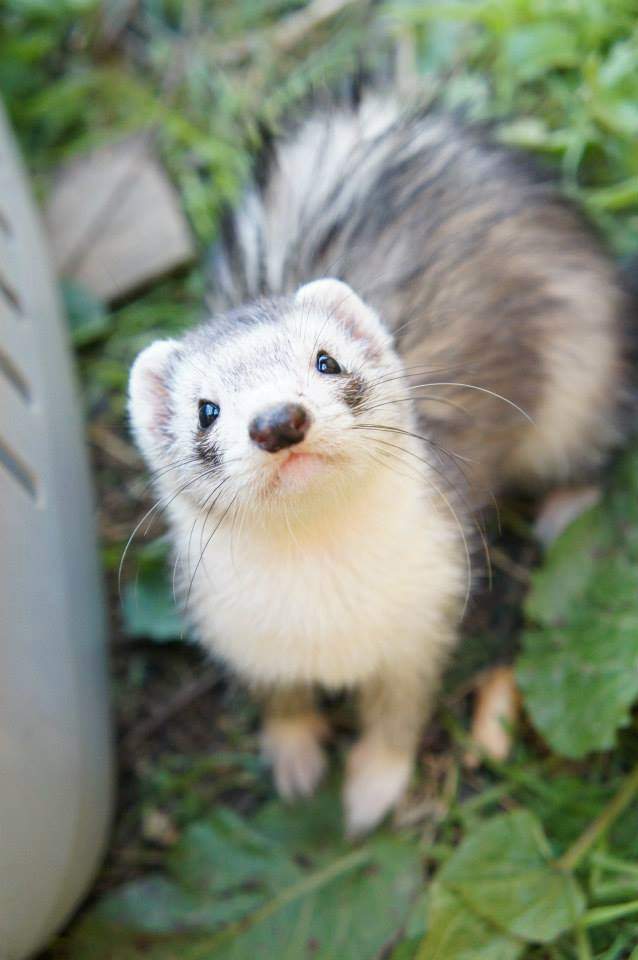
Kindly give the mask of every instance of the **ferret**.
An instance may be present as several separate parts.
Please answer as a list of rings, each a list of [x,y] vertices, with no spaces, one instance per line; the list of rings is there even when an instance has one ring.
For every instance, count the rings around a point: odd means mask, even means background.
[[[322,777],[327,726],[316,705],[317,691],[356,691],[362,732],[347,757],[343,798],[347,833],[354,835],[371,829],[394,808],[408,787],[420,738],[476,579],[472,573],[476,512],[506,488],[582,480],[596,468],[619,439],[626,379],[623,339],[627,300],[614,266],[579,213],[529,160],[493,142],[488,133],[433,110],[405,110],[390,98],[369,95],[354,105],[316,111],[275,145],[266,175],[248,187],[213,256],[211,318],[179,339],[159,340],[140,353],[131,371],[129,407],[133,430],[168,516],[182,601],[201,643],[249,684],[264,705],[262,744],[283,798],[309,795]]]

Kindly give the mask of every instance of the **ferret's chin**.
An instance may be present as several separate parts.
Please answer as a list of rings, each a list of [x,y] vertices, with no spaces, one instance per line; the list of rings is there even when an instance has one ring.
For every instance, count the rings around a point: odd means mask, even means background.
[[[324,479],[330,471],[332,465],[326,458],[318,454],[307,452],[300,452],[292,451],[279,463],[275,476],[275,486],[283,493],[292,493],[301,492]]]

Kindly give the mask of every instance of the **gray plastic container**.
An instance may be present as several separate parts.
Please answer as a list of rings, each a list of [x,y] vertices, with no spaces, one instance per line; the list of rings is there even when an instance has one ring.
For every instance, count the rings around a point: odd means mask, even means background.
[[[87,890],[103,849],[109,818],[112,782],[103,609],[95,541],[93,511],[78,401],[64,329],[40,223],[0,104],[0,960],[22,960],[47,943]]]

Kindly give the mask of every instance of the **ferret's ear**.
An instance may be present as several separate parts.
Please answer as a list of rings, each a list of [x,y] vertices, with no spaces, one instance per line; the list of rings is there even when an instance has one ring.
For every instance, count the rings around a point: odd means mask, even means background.
[[[168,379],[171,363],[175,356],[179,346],[176,340],[161,340],[155,342],[141,352],[136,359],[130,372],[128,406],[130,419],[135,437],[139,447],[146,457],[152,456],[165,442],[170,415],[170,399]]]
[[[328,313],[342,323],[355,339],[366,341],[372,348],[383,349],[391,345],[393,339],[376,314],[345,282],[332,278],[326,278],[311,282],[301,287],[296,293],[295,302],[308,308]]]

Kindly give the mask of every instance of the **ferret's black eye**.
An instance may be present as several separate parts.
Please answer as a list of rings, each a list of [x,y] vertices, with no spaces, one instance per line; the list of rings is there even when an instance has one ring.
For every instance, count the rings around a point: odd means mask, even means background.
[[[323,352],[317,354],[316,365],[318,372],[329,375],[340,374],[342,371],[338,362],[334,358]]]
[[[201,401],[199,407],[199,426],[206,431],[220,415],[220,407],[215,403],[208,401]]]

